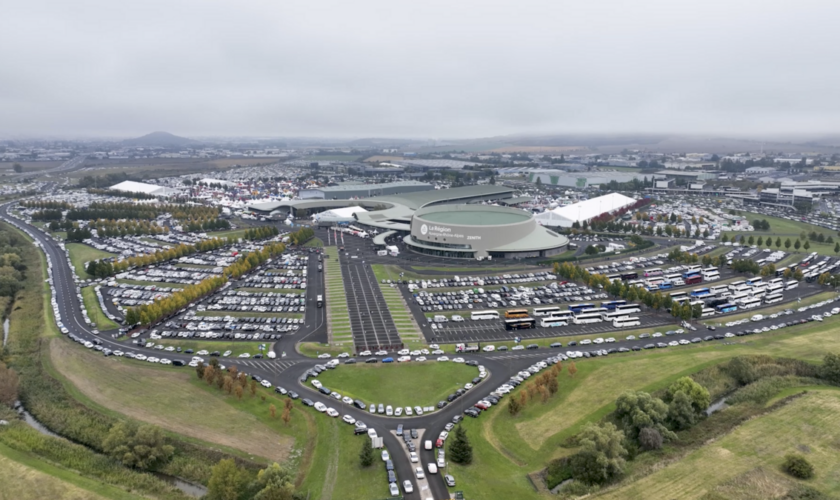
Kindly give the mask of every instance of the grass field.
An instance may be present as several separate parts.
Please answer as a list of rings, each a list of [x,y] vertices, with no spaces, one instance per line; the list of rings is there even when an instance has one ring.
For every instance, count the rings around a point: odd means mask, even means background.
[[[167,346],[181,347],[183,350],[192,349],[196,352],[203,350],[207,350],[211,352],[217,351],[223,353],[229,350],[233,352],[229,357],[236,357],[241,354],[246,353],[253,355],[261,352],[267,353],[273,343],[269,342],[225,342],[193,340],[171,339],[163,339],[155,341],[155,343]],[[236,360],[224,361],[224,364],[231,365],[236,365]],[[265,345],[267,349],[263,351],[258,350],[260,345]],[[159,353],[165,356],[165,353]]]
[[[788,453],[804,453],[816,469],[815,477],[806,483],[830,495],[840,494],[840,456],[837,452],[837,445],[840,438],[840,393],[817,391],[803,396],[772,412],[746,423],[724,437],[693,452],[678,462],[663,468],[627,486],[600,497],[614,499],[699,499],[709,491],[760,467],[778,474],[784,455]],[[778,482],[787,483],[787,479],[779,476]]]
[[[54,339],[51,346],[51,361],[56,370],[73,384],[78,393],[102,408],[159,426],[169,431],[244,452],[254,456],[280,461],[287,459],[296,441],[293,436],[279,434],[250,415],[221,403],[219,395],[209,394],[188,382],[196,378],[194,370],[149,366],[123,359],[105,358],[92,352],[84,350],[61,339]]]
[[[341,350],[353,351],[353,339],[352,330],[347,312],[348,308],[337,248],[333,246],[325,248],[324,252],[328,258],[324,259],[324,275],[326,294],[326,301],[329,343],[341,345]]]
[[[240,229],[221,231],[208,232],[207,234],[209,237],[224,238],[231,238],[235,239],[242,238],[249,228],[243,228],[245,229]]]
[[[795,242],[796,238],[803,232],[809,233],[814,232],[818,234],[822,233],[826,236],[832,236],[837,240],[837,236],[834,231],[801,221],[792,221],[785,219],[748,212],[740,212],[751,222],[756,219],[762,219],[767,220],[770,224],[770,231],[765,231],[761,230],[752,232],[732,231],[723,232],[731,239],[734,236],[742,236],[746,238],[753,236],[757,239],[758,236],[766,237],[770,234],[775,242],[776,237],[781,237],[783,242],[788,238]],[[813,241],[809,241],[810,247],[808,251],[803,248],[796,250],[792,247],[789,249],[782,247],[782,250],[791,252],[807,254],[811,252],[817,252],[821,255],[832,256],[838,256],[834,251],[834,244],[820,243]]]
[[[306,356],[315,357],[320,354],[327,353],[334,356],[346,352],[349,354],[353,354],[354,348],[352,341],[344,343],[337,343],[333,345],[324,344],[312,342],[302,342],[297,344],[297,348],[300,353]]]
[[[460,363],[430,361],[423,363],[408,363],[343,365],[337,369],[321,373],[319,379],[323,385],[343,395],[364,401],[403,406],[424,406],[433,405],[471,380],[478,375],[477,369]]]
[[[94,288],[89,286],[81,289],[84,305],[88,313],[90,319],[99,330],[103,331],[118,328],[118,325],[107,317],[104,313],[97,298]]]
[[[66,248],[68,249],[71,261],[78,277],[84,279],[92,277],[86,273],[85,266],[86,262],[115,256],[115,254],[102,251],[81,243],[67,243]]]
[[[736,340],[731,344],[707,343],[676,349],[637,353],[586,360],[576,363],[578,371],[573,379],[565,372],[569,362],[565,363],[560,379],[560,391],[546,403],[531,404],[516,417],[512,417],[502,407],[477,420],[467,419],[463,424],[469,432],[474,449],[474,463],[467,467],[449,465],[451,471],[468,498],[502,498],[533,499],[540,498],[526,476],[543,468],[549,460],[572,451],[558,446],[562,441],[576,433],[585,423],[599,420],[612,411],[615,398],[626,390],[654,391],[665,387],[675,379],[738,355],[751,354],[791,357],[812,361],[821,360],[828,346],[833,345],[840,320],[833,317],[820,324],[809,324]]]
[[[55,499],[59,500],[116,499],[140,499],[144,497],[131,494],[113,486],[79,476],[73,471],[52,465],[37,458],[0,444],[0,495],[1,500],[28,500]]]
[[[324,246],[324,242],[319,238],[317,237],[313,237],[302,246],[307,247],[320,248]]]

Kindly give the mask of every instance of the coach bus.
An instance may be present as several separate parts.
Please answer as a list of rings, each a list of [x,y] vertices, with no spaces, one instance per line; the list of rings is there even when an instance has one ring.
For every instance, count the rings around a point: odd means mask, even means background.
[[[654,268],[647,270],[644,272],[644,276],[647,277],[655,277],[662,276],[664,271],[660,268]]]
[[[726,303],[728,304],[724,304],[716,306],[715,308],[718,313],[726,313],[733,312],[737,311],[738,307],[737,305],[730,303]]]
[[[685,285],[689,285],[698,284],[703,282],[703,278],[702,275],[698,274],[697,275],[693,275],[684,279],[684,281]]]
[[[612,321],[616,319],[630,316],[630,313],[623,312],[619,311],[613,311],[609,312],[604,312],[600,315],[604,321]]]
[[[576,315],[573,319],[573,323],[577,325],[601,322],[602,320],[601,311],[597,312],[587,312]]]
[[[611,275],[608,275],[607,277],[611,282],[614,281],[621,280],[621,275],[619,274],[615,274]]]
[[[776,277],[779,278],[783,276],[785,271],[786,270],[790,268],[790,266],[786,266],[778,268],[777,267],[775,274]]]
[[[748,286],[755,286],[759,284],[763,283],[763,279],[760,277],[757,277],[746,280],[745,284]]]
[[[690,294],[691,297],[702,297],[710,295],[711,293],[709,288],[700,288],[691,291]]]
[[[638,278],[638,273],[633,272],[635,273],[626,273],[621,275],[622,280],[626,281],[629,280],[634,280]]]
[[[533,316],[548,316],[556,312],[560,312],[561,308],[558,306],[551,306],[547,307],[533,308]]]
[[[728,286],[729,290],[735,291],[737,288],[741,287],[746,286],[745,281],[737,281],[730,283]]]
[[[659,289],[661,290],[665,290],[672,289],[674,285],[671,281],[666,280],[666,281],[661,282],[659,285]]]
[[[601,303],[601,307],[610,310],[614,310],[619,306],[624,305],[628,302],[625,300],[614,300],[616,301],[603,302]]]
[[[570,323],[574,315],[571,311],[565,310],[567,311],[560,311],[552,313],[544,317],[544,319],[565,321]]]
[[[525,318],[529,318],[529,314],[527,309],[512,309],[505,311],[505,319]]]
[[[794,280],[790,280],[792,281],[788,281],[785,285],[785,290],[790,290],[798,287],[798,282]]]
[[[680,291],[682,292],[674,292],[670,293],[672,300],[675,299],[684,297],[688,297],[688,293],[684,291]]]
[[[715,309],[711,308],[703,308],[702,310],[701,317],[708,317],[713,316],[716,314]]]
[[[641,324],[639,317],[623,317],[621,318],[617,318],[612,321],[613,328],[621,328],[637,326]]]
[[[569,310],[576,314],[580,312],[585,309],[590,309],[595,308],[595,305],[591,303],[584,303],[580,304],[576,304],[570,305],[568,306]]]
[[[616,308],[616,311],[627,313],[638,313],[642,311],[639,305],[634,303],[629,304],[621,305]]]
[[[780,293],[772,293],[764,297],[764,303],[766,304],[770,304],[783,301],[783,295]]]
[[[536,320],[529,317],[524,318],[506,319],[505,322],[505,326],[506,330],[532,329],[536,327]]]
[[[741,299],[740,306],[743,309],[747,309],[761,306],[762,301],[760,298],[753,297],[749,298]]]
[[[545,317],[540,320],[540,326],[543,328],[567,326],[571,320],[571,316],[567,319],[556,317]]]
[[[500,318],[499,312],[494,310],[488,310],[484,311],[475,311],[471,312],[471,320],[492,320]]]

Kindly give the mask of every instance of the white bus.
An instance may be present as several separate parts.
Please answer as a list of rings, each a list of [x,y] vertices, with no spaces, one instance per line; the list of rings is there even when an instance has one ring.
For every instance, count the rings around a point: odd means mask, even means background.
[[[500,316],[498,311],[490,310],[484,311],[475,311],[471,312],[471,320],[490,320],[499,319]]]
[[[740,293],[736,293],[732,294],[729,298],[730,302],[738,302],[744,299],[751,297],[752,296],[748,293],[744,292]]]
[[[767,283],[770,285],[776,284],[780,284],[784,285],[784,281],[783,278],[776,278],[771,280]]]
[[[747,285],[742,285],[734,288],[730,287],[730,290],[735,294],[743,293],[747,293],[752,290],[752,287],[746,286]]]
[[[781,291],[785,288],[783,283],[771,283],[767,288],[768,292],[774,292]]]
[[[729,290],[733,291],[738,288],[741,287],[745,286],[745,281],[735,281],[737,282],[733,282],[728,285]]]
[[[701,317],[709,317],[715,315],[716,311],[712,308],[703,308],[702,311]]]
[[[767,295],[764,299],[764,303],[766,304],[770,304],[783,301],[783,295],[780,293],[775,293]]]
[[[762,300],[759,298],[753,297],[751,298],[742,299],[739,304],[741,308],[746,309],[757,307],[761,306]]]
[[[563,321],[570,322],[574,315],[573,311],[564,310],[554,312],[546,316],[544,319]]]
[[[716,270],[715,272],[709,273],[705,273],[705,272],[702,274],[704,281],[711,281],[720,279],[720,275]]]
[[[556,312],[560,312],[561,308],[558,306],[551,306],[547,307],[533,308],[533,316],[548,316]]]
[[[585,312],[574,316],[573,323],[577,325],[601,322],[602,320],[601,312]]]
[[[682,304],[682,303],[690,300],[689,297],[685,296],[681,296],[681,297],[674,298],[673,297],[672,302],[680,304]]]
[[[759,298],[764,297],[767,293],[767,292],[766,288],[762,287],[762,288],[755,289],[751,292],[751,296]]]
[[[621,318],[613,319],[612,323],[614,328],[621,328],[637,326],[641,324],[638,317],[625,317]]]
[[[790,280],[792,281],[788,281],[785,285],[785,290],[790,290],[798,287],[798,282],[794,280]]]
[[[632,313],[640,313],[641,309],[639,305],[631,303],[631,304],[620,305],[616,307],[616,311],[619,311],[627,314]]]
[[[553,317],[549,317],[540,319],[540,326],[543,328],[567,326],[569,321],[568,319],[557,318]]]
[[[722,285],[720,286],[716,286],[710,287],[710,292],[715,295],[719,295],[729,290],[727,286],[726,285]]]
[[[605,321],[612,321],[616,319],[628,317],[630,316],[630,312],[615,311],[610,312],[606,312],[601,314],[602,319]]]

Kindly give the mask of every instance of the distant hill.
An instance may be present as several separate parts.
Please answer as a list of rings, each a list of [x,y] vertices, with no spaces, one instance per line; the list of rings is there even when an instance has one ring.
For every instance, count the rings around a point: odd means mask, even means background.
[[[177,136],[167,132],[159,132],[161,131],[148,134],[138,138],[124,140],[122,143],[127,146],[143,146],[176,147],[188,146],[200,144],[199,142],[191,139]]]

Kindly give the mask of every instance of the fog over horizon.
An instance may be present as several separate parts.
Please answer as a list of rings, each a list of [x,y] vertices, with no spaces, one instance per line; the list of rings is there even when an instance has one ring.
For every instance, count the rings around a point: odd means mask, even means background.
[[[370,0],[302,2],[188,0],[127,2],[33,0],[5,4],[0,26],[0,137],[132,137],[163,129],[181,136],[392,137],[470,138],[509,135],[655,133],[765,136],[836,134],[840,107],[840,68],[834,63],[840,42],[840,3],[821,0],[752,2],[747,0],[674,2],[662,0],[576,2],[524,0],[519,2],[430,0],[409,4]]]

